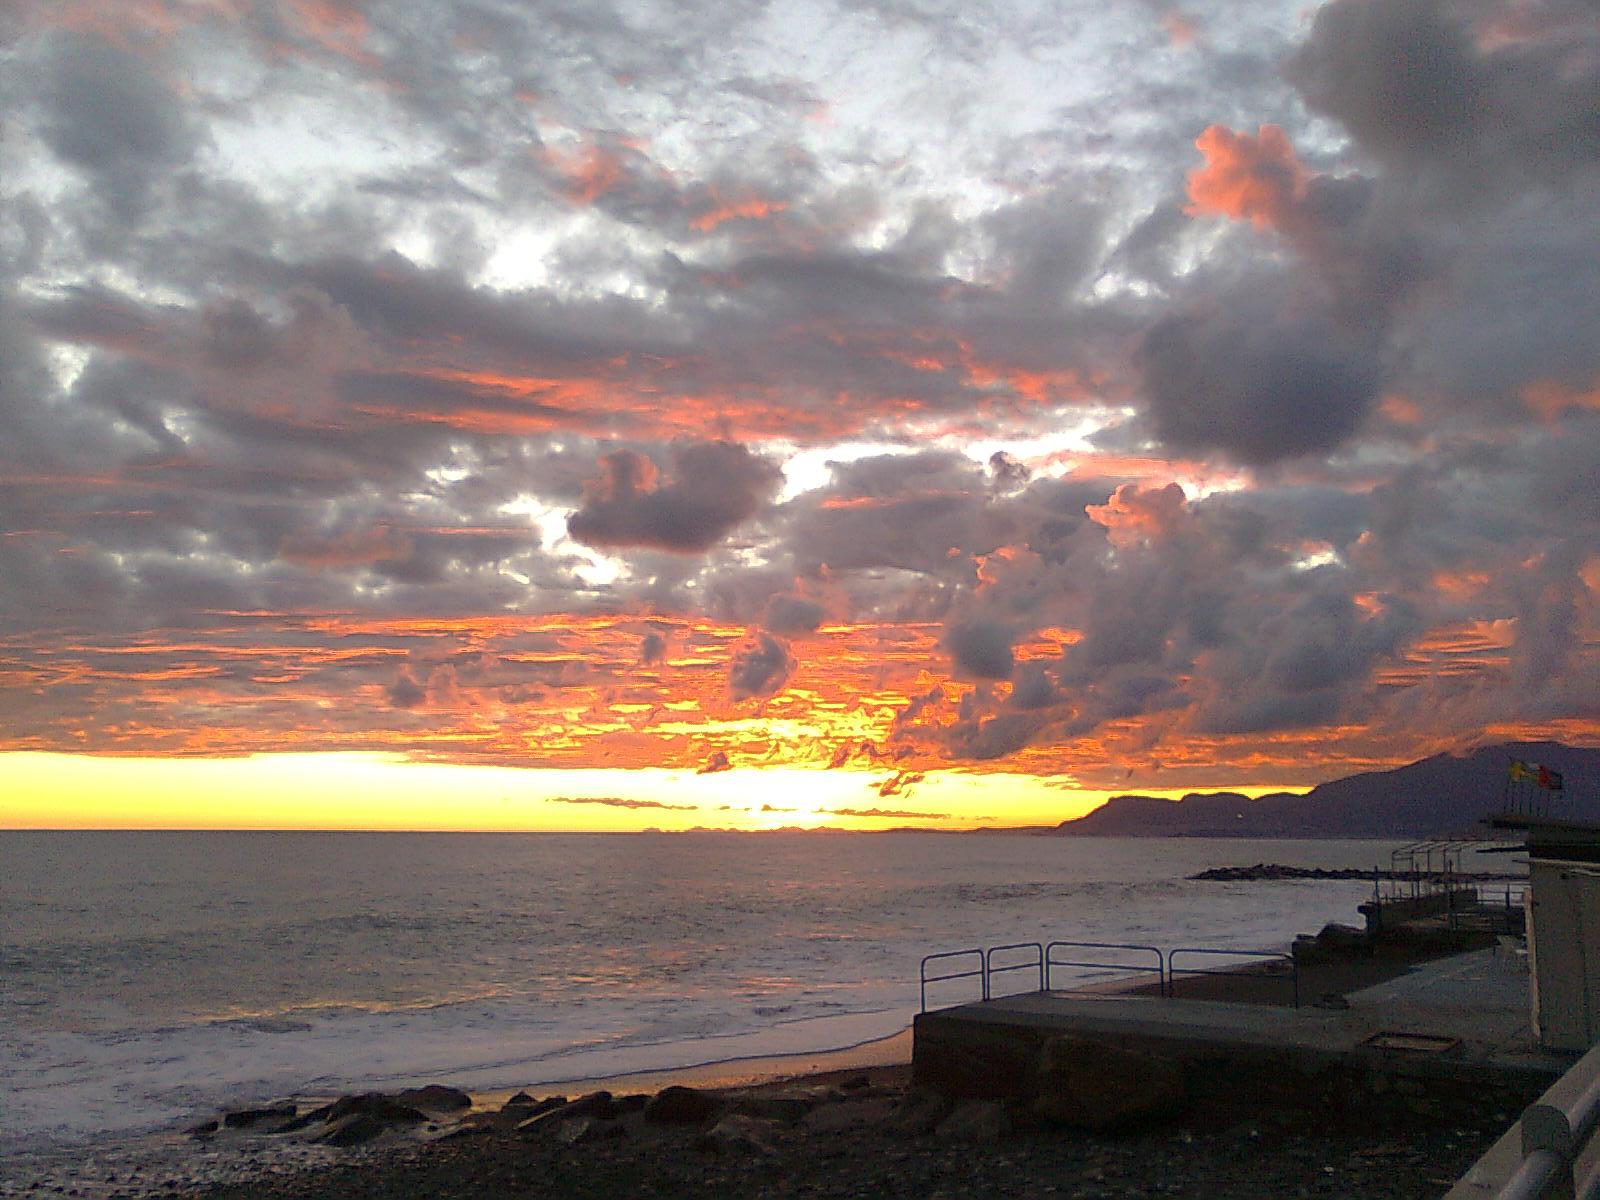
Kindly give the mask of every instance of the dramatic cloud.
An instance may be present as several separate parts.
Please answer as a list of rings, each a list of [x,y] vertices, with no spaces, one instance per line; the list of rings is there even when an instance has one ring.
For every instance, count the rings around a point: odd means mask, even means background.
[[[660,662],[666,654],[666,640],[661,634],[653,632],[646,635],[640,642],[639,661],[643,664],[648,665]]]
[[[703,765],[698,768],[697,774],[714,774],[730,770],[731,764],[725,751],[718,750],[711,753],[706,759]]]
[[[176,93],[153,73],[151,62],[94,34],[64,33],[47,38],[40,60],[33,65],[42,84],[37,96],[42,112],[41,135],[60,160],[87,173],[101,205],[121,223],[133,223],[146,213],[150,190],[190,156],[197,142]]]
[[[1340,122],[1370,150],[1399,167],[1437,172],[1491,191],[1520,186],[1519,172],[1550,179],[1600,162],[1600,64],[1594,60],[1594,12],[1580,0],[1544,0],[1524,5],[1455,6],[1435,0],[1333,0],[1318,13],[1308,42],[1293,59],[1292,70],[1309,104]],[[1458,198],[1472,204],[1470,192]]]
[[[1155,431],[1167,446],[1189,453],[1221,452],[1253,466],[1334,450],[1354,433],[1378,396],[1380,372],[1370,348],[1325,313],[1276,312],[1273,298],[1234,296],[1160,319],[1144,340],[1139,357]]]
[[[279,750],[396,752],[438,762],[730,772],[784,766],[859,773],[875,789],[938,788],[942,771],[1018,771],[1066,785],[1298,784],[1497,736],[1600,738],[1600,82],[1600,32],[1589,0],[1328,0],[1324,4],[960,6],[649,6],[606,0],[575,18],[504,3],[183,5],[23,5],[0,22],[6,155],[0,214],[0,749],[126,755],[238,755]]]
[[[874,785],[874,789],[880,797],[887,797],[908,794],[916,784],[922,782],[926,777],[925,772],[900,771]],[[866,815],[858,811],[855,815]]]
[[[992,621],[969,620],[955,623],[946,630],[945,641],[958,673],[970,678],[997,680],[1010,679],[1014,668],[1013,641],[1014,636],[1010,630]]]
[[[728,683],[730,694],[736,699],[771,697],[782,689],[795,667],[795,662],[786,644],[780,639],[764,631],[756,631],[735,648],[729,667]]]
[[[1249,221],[1262,228],[1282,228],[1293,224],[1298,207],[1303,203],[1307,187],[1307,171],[1297,162],[1294,150],[1281,126],[1263,125],[1254,139],[1215,124],[1203,132],[1195,144],[1207,160],[1204,167],[1191,172],[1187,181],[1192,212],[1220,214]]]
[[[584,504],[567,523],[573,539],[595,546],[645,546],[683,553],[704,550],[757,512],[777,489],[782,475],[776,466],[736,444],[717,442],[672,447],[673,475],[663,481],[653,460],[633,451],[617,451],[601,457],[601,477],[585,488]]]

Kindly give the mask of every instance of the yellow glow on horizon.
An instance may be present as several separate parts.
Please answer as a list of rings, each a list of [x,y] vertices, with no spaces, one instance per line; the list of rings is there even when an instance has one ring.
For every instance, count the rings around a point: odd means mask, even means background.
[[[362,829],[377,830],[625,832],[654,828],[670,832],[702,827],[748,830],[830,827],[864,830],[911,826],[935,829],[1053,824],[1088,812],[1115,793],[1071,787],[1066,780],[1005,773],[932,772],[900,794],[879,795],[876,787],[893,773],[805,768],[742,768],[703,775],[684,770],[600,768],[574,769],[483,766],[413,761],[387,753],[266,754],[235,758],[112,757],[18,752],[0,754],[6,789],[0,800],[0,828]],[[1175,799],[1182,791],[1140,789],[1141,793]],[[1274,788],[1232,788],[1255,795]]]

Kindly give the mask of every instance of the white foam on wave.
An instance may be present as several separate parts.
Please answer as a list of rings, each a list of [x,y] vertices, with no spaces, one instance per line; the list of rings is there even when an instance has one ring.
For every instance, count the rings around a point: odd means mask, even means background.
[[[194,1121],[229,1106],[443,1080],[470,1091],[508,1089],[683,1067],[742,1058],[815,1052],[851,1046],[898,1032],[909,1023],[910,1012],[901,1005],[779,1021],[751,1012],[742,1020],[691,1009],[653,1014],[623,1003],[586,1005],[557,1019],[508,1006],[448,1006],[404,1012],[323,1011],[303,1019],[226,1021],[118,1035],[58,1033],[0,1035],[0,1053],[7,1065],[0,1076],[0,1146],[67,1144],[92,1137],[133,1135]]]

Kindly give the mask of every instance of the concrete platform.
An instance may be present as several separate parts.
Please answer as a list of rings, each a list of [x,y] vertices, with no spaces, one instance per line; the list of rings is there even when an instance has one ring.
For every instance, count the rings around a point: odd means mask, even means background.
[[[913,1081],[953,1095],[1027,1099],[1042,1044],[1055,1037],[1083,1037],[1184,1062],[1194,1095],[1221,1097],[1240,1087],[1284,1096],[1363,1103],[1362,1096],[1393,1091],[1412,1096],[1466,1084],[1505,1087],[1511,1106],[1550,1085],[1578,1056],[1541,1050],[1534,1043],[1529,1023],[1527,970],[1524,960],[1499,950],[1481,950],[1415,965],[1397,977],[1346,995],[1347,1008],[1290,1007],[1106,993],[1041,992],[1004,997],[923,1014],[914,1021]]]

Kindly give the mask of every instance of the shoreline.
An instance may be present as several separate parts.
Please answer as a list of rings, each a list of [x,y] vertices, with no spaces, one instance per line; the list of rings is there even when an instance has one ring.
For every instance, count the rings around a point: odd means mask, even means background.
[[[519,1089],[492,1089],[474,1093],[475,1109],[502,1104],[517,1091],[551,1094],[561,1091],[586,1092],[600,1090],[619,1092],[649,1092],[672,1086],[687,1086],[708,1089],[748,1087],[883,1067],[910,1066],[913,1031],[909,1025],[897,1033],[830,1050],[733,1057],[679,1067],[608,1075],[575,1077],[532,1082]]]
[[[473,1116],[445,1122],[432,1134],[387,1133],[364,1145],[339,1150],[251,1130],[227,1131],[208,1144],[179,1134],[163,1138],[164,1159],[140,1162],[98,1152],[48,1180],[0,1182],[1,1196],[69,1195],[81,1200],[283,1200],[606,1200],[623,1194],[701,1200],[707,1195],[791,1200],[883,1196],[907,1200],[1073,1196],[1092,1200],[1155,1195],[1263,1200],[1295,1195],[1362,1200],[1438,1197],[1501,1134],[1517,1108],[1515,1098],[1474,1093],[1449,1106],[1390,1107],[1382,1115],[1263,1105],[1244,1097],[1226,1111],[1194,1109],[1148,1125],[1098,1132],[1052,1126],[979,1100],[929,1109],[927,1096],[911,1089],[909,1064],[845,1067],[832,1055],[796,1055],[735,1071],[762,1077],[724,1088],[693,1089],[730,1116],[651,1125],[620,1091],[616,1114],[521,1129],[521,1113],[505,1118],[487,1095],[474,1097]],[[795,1073],[796,1060],[823,1063],[823,1071]],[[875,1043],[880,1058],[902,1039]]]
[[[0,1161],[0,1198],[62,1193],[83,1200],[141,1200],[202,1194],[209,1188],[358,1163],[381,1167],[385,1159],[427,1143],[410,1138],[340,1151],[260,1133],[230,1132],[208,1143],[196,1139],[192,1131],[203,1121],[199,1113],[181,1122],[139,1134],[103,1136],[15,1149]],[[536,1097],[597,1092],[654,1093],[673,1086],[712,1090],[824,1087],[852,1076],[910,1070],[911,1027],[897,1033],[830,1050],[743,1056],[632,1073],[533,1081],[518,1089],[495,1088],[472,1092],[473,1106],[460,1115],[494,1113],[519,1091]],[[340,1098],[332,1093],[294,1093],[297,1107],[304,1112]]]

